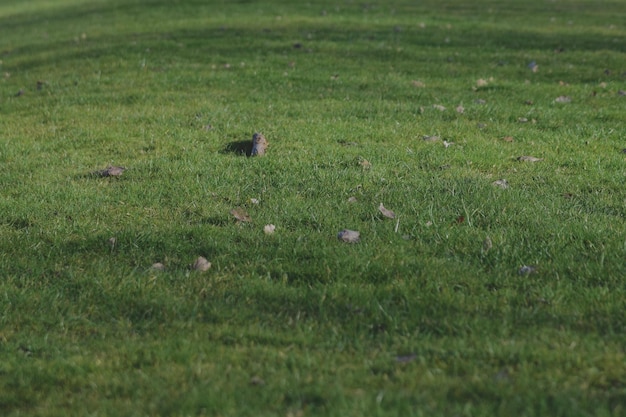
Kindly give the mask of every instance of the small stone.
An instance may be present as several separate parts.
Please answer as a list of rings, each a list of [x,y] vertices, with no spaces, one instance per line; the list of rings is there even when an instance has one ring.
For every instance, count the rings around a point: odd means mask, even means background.
[[[360,232],[352,230],[347,229],[343,229],[343,230],[339,232],[337,236],[340,241],[348,243],[356,243],[360,241]]]

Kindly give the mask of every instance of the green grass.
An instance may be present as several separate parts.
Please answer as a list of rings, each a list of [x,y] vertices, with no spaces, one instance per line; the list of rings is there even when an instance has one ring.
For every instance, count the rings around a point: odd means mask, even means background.
[[[622,1],[473,1],[314,2],[57,0],[0,3],[0,414],[8,416],[162,415],[261,416],[351,415],[412,416],[626,416],[626,154],[626,57],[626,12]],[[258,130],[266,135],[271,145],[266,157],[248,158],[239,152]],[[120,178],[101,178],[90,174],[112,164],[129,168]],[[336,233],[345,228],[361,231],[361,242],[351,245],[338,242]],[[245,207],[253,222],[240,224],[228,213],[235,207]],[[205,274],[188,268],[199,255],[213,263]],[[386,219],[376,210],[382,201],[398,218]],[[522,154],[544,159],[534,164],[516,161]],[[537,273],[519,275],[522,265],[536,265]],[[262,232],[265,224],[276,224],[273,236]],[[424,135],[439,135],[438,143],[421,140]],[[164,263],[165,272],[150,269],[154,262]],[[486,252],[482,243],[488,236],[494,245]],[[506,178],[508,190],[491,184]],[[559,95],[571,97],[570,103],[554,102]]]

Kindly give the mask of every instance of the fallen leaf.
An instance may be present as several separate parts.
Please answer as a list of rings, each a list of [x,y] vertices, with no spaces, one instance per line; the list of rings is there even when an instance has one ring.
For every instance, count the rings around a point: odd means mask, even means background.
[[[230,214],[234,216],[239,222],[251,222],[251,218],[246,211],[242,208],[235,208],[230,211]]]
[[[520,156],[516,159],[519,161],[526,162],[536,162],[543,161],[543,158],[537,158],[532,156],[528,156],[524,155],[525,156]]]
[[[424,83],[421,81],[416,80],[412,80],[412,82],[411,82],[414,87],[422,88],[425,87],[425,83]]]
[[[434,142],[434,141],[438,141],[440,138],[440,137],[435,135],[429,136],[430,135],[425,135],[421,138],[425,141]]]
[[[506,142],[510,142],[509,143],[514,141],[514,138],[511,136],[506,136],[502,139]]]
[[[443,106],[438,104],[434,104],[436,105],[433,105],[433,108],[440,111],[445,111],[446,109],[447,108]]]
[[[362,167],[364,169],[370,169],[372,165],[369,161],[363,158],[360,158],[359,163]]]
[[[555,99],[555,102],[560,103],[569,103],[572,101],[571,97],[567,96],[560,96]]]
[[[267,148],[269,144],[264,135],[260,133],[254,133],[252,140],[252,147],[251,156],[261,156],[265,155]]]
[[[196,259],[196,260],[192,266],[192,269],[196,271],[204,272],[211,268],[211,262],[210,262],[205,258],[201,256]]]
[[[461,215],[462,216],[458,216],[455,220],[456,225],[457,224],[461,224],[465,222],[465,217]]]
[[[347,229],[343,229],[343,230],[339,232],[337,236],[340,241],[348,243],[356,243],[360,241],[360,232],[352,230]]]
[[[392,219],[396,217],[395,213],[393,211],[389,210],[384,207],[382,202],[381,202],[378,209],[383,215],[385,217]]]
[[[520,275],[524,275],[524,276],[536,273],[537,271],[537,267],[533,265],[527,266],[528,265],[523,265],[523,266],[519,268],[518,273]]]
[[[264,233],[270,235],[268,234],[273,234],[275,231],[275,225],[271,224],[269,224],[264,226]]]
[[[505,189],[509,188],[509,185],[507,180],[505,179],[500,179],[493,182],[492,185],[497,186],[503,189]]]

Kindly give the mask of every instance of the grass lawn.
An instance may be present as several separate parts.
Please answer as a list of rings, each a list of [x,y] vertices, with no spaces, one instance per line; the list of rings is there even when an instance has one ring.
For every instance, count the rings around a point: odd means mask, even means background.
[[[0,6],[0,414],[4,416],[374,416],[625,416],[626,410],[626,6],[623,0],[327,1],[3,0]],[[253,133],[262,132],[270,143],[266,156],[247,157]],[[336,237],[343,228],[360,232],[359,243],[345,243]],[[192,268],[200,255],[212,264],[206,272]],[[102,175],[108,166],[126,167],[122,175]]]

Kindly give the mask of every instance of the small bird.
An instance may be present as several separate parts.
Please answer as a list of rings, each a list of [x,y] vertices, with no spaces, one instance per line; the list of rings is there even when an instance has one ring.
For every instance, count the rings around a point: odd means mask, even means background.
[[[254,133],[252,140],[252,147],[251,156],[261,156],[265,155],[267,148],[269,144],[265,136],[261,133]]]
[[[524,156],[518,156],[517,160],[523,162],[538,162],[543,161],[543,158],[537,158],[533,156],[522,155]]]
[[[360,232],[348,229],[344,229],[339,232],[337,236],[340,241],[348,243],[356,243],[360,241]]]
[[[111,176],[117,177],[121,176],[126,169],[125,167],[117,166],[110,166],[103,170],[96,171],[92,174],[103,177],[113,177]]]
[[[383,203],[381,202],[378,209],[382,214],[385,217],[392,219],[394,219],[396,216],[394,212],[384,207]]]

